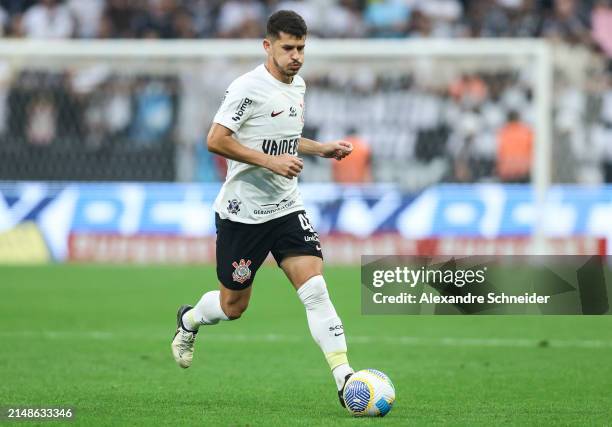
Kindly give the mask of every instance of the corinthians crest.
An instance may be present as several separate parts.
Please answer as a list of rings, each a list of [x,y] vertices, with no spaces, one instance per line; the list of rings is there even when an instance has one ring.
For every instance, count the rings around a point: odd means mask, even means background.
[[[240,206],[241,202],[240,201],[236,199],[233,199],[228,201],[228,205],[227,209],[230,214],[237,214],[240,210]]]
[[[237,282],[242,284],[251,277],[251,270],[248,268],[252,261],[248,260],[241,259],[239,263],[234,261],[232,265],[235,269],[232,275],[233,280]]]

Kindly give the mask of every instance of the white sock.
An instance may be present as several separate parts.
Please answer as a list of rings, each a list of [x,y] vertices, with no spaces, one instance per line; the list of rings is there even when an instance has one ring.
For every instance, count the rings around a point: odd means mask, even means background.
[[[312,336],[323,352],[332,371],[339,389],[343,386],[346,374],[353,372],[348,363],[346,342],[342,323],[330,299],[324,279],[320,274],[311,278],[302,285],[297,292],[305,307],[309,327]]]
[[[216,324],[221,320],[230,320],[223,311],[221,307],[220,298],[220,291],[216,290],[205,293],[194,307],[193,309],[184,314],[182,318],[183,324],[186,328],[193,331],[197,331],[201,325],[212,325]]]

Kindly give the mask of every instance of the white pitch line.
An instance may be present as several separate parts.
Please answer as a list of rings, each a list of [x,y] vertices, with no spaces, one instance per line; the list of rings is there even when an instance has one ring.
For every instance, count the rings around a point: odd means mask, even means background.
[[[488,347],[529,348],[540,347],[563,348],[612,349],[612,340],[567,340],[545,339],[507,338],[483,338],[435,337],[431,338],[410,336],[399,336],[395,337],[383,336],[365,336],[351,335],[346,338],[349,344],[384,344],[405,346],[462,347]],[[0,337],[21,338],[37,338],[55,340],[73,339],[92,340],[137,339],[152,340],[170,339],[171,335],[151,334],[137,332],[125,333],[120,333],[105,331],[0,331]],[[257,335],[245,334],[211,334],[202,337],[207,341],[232,342],[248,342],[295,343],[311,341],[310,337],[305,337],[276,334],[261,334]]]

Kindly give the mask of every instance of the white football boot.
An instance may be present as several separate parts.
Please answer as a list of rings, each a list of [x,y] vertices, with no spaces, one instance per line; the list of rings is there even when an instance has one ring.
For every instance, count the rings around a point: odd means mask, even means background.
[[[174,358],[180,367],[187,368],[191,366],[193,358],[194,346],[194,342],[196,337],[197,331],[191,331],[185,328],[182,321],[182,318],[185,313],[193,308],[191,305],[182,305],[179,309],[177,315],[177,328],[171,346]]]

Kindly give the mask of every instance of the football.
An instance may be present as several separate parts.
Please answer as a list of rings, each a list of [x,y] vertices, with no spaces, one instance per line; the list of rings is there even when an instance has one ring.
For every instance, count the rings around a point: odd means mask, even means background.
[[[389,377],[382,372],[374,369],[365,369],[354,373],[346,383],[343,395],[346,405],[347,410],[354,416],[385,416],[391,409],[395,400],[395,389]]]

